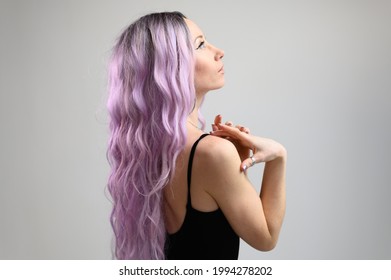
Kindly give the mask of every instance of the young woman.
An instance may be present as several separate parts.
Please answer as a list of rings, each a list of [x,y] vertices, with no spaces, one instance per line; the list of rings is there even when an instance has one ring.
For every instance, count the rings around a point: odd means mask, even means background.
[[[210,134],[205,134],[198,126],[204,127],[204,123],[198,112],[207,92],[224,86],[223,51],[206,41],[204,34],[194,22],[177,12],[151,14],[138,19],[123,32],[114,48],[110,65],[109,94],[108,105],[111,135],[109,143],[108,156],[112,170],[108,184],[113,201],[111,220],[115,235],[115,257],[119,259],[238,259],[239,237],[258,250],[271,250],[276,244],[282,224],[285,211],[285,184],[286,150],[282,145],[272,140],[251,135],[249,129],[229,122],[223,124],[221,115],[216,117]],[[255,164],[265,162],[261,193],[257,194],[247,177],[246,170]]]

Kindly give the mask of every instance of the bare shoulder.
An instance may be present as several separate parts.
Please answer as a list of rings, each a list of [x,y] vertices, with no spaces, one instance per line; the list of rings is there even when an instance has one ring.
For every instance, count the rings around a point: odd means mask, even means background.
[[[241,162],[237,151],[234,145],[229,141],[225,139],[215,136],[211,135],[206,137],[199,143],[199,147],[197,148],[197,152],[199,157],[201,161],[206,161],[211,164],[216,162],[220,165],[224,163],[228,160],[229,162],[236,161]]]
[[[228,140],[211,135],[203,139],[200,143],[194,158],[195,174],[196,184],[202,192],[208,195],[201,198],[210,197],[221,210],[234,230],[242,239],[255,248],[262,250],[269,250],[273,247],[275,243],[270,236],[269,227],[266,220],[262,201],[259,195],[247,177],[246,173],[240,170],[241,159],[234,145]]]
[[[197,174],[201,177],[199,183],[204,186],[206,192],[210,193],[217,200],[214,192],[217,191],[227,190],[231,184],[237,186],[241,185],[241,181],[245,177],[243,172],[240,169],[241,160],[235,146],[228,140],[212,135],[206,137],[200,141],[196,154],[194,162],[194,166]]]

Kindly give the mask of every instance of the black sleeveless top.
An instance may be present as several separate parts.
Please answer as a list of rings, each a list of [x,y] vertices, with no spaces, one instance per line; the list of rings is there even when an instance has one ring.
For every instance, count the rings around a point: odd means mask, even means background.
[[[200,140],[209,134],[203,134],[193,145],[191,151],[189,160],[187,178],[188,190],[187,207],[184,221],[179,231],[173,234],[168,234],[166,239],[165,250],[166,259],[204,260],[221,259],[221,260],[238,259],[239,245],[239,238],[233,230],[224,215],[220,209],[210,212],[202,212],[192,208],[191,203],[190,189],[192,165],[194,155],[196,147]]]

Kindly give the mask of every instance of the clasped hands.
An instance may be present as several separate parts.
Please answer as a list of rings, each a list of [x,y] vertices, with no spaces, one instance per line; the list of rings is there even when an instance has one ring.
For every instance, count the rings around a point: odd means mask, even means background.
[[[212,135],[224,138],[232,142],[235,146],[242,162],[241,165],[241,170],[244,171],[256,163],[273,161],[278,158],[282,158],[286,157],[286,150],[281,144],[271,139],[264,138],[255,136],[251,134],[249,128],[238,125],[234,126],[233,122],[227,121],[224,125],[222,122],[222,115],[217,115],[212,126],[212,130],[211,135]]]

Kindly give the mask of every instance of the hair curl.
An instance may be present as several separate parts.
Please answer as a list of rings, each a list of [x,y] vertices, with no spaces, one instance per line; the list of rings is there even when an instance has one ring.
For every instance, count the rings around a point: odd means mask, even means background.
[[[113,201],[113,209],[110,218],[115,238],[114,256],[118,259],[163,259],[166,234],[163,207],[163,190],[173,175],[177,157],[186,144],[186,119],[193,109],[195,100],[194,75],[194,52],[187,26],[181,13],[177,12],[149,14],[134,22],[121,34],[113,50],[109,66],[109,95],[107,104],[110,120],[110,135],[107,153],[111,171],[108,182],[108,189]]]

